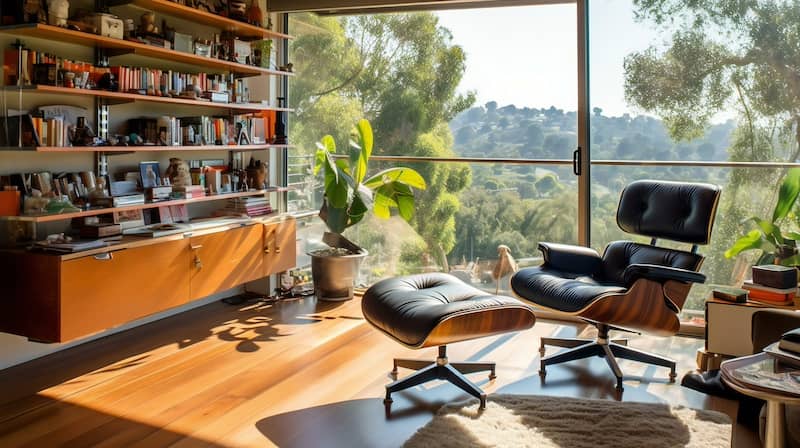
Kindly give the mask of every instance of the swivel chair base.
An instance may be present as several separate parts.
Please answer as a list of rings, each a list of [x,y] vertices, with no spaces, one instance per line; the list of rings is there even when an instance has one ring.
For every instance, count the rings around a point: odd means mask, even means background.
[[[543,378],[546,374],[546,366],[597,356],[604,357],[617,379],[617,386],[618,391],[623,391],[623,375],[616,358],[626,359],[670,368],[669,381],[674,382],[677,376],[676,371],[676,362],[671,359],[655,355],[636,349],[627,346],[627,340],[609,340],[608,336],[609,326],[604,324],[596,324],[599,332],[596,341],[584,339],[541,338],[540,352],[543,357],[545,350],[545,345],[549,345],[569,348],[564,351],[541,359],[539,373]]]
[[[464,374],[482,371],[490,371],[489,380],[495,379],[495,363],[449,363],[446,354],[446,345],[439,347],[439,354],[434,363],[420,360],[402,359],[394,359],[394,367],[391,373],[396,379],[398,367],[408,368],[418,371],[407,377],[386,385],[386,396],[383,404],[389,406],[393,401],[390,394],[434,380],[445,380],[458,387],[480,400],[480,409],[485,409],[486,401],[486,394],[476,385],[466,378]]]

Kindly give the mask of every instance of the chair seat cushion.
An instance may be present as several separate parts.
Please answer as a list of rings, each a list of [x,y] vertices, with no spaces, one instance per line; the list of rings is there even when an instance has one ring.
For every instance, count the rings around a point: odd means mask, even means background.
[[[503,331],[513,331],[532,326],[534,321],[532,310],[520,301],[510,297],[493,295],[469,285],[449,274],[437,273],[428,273],[387,279],[377,282],[366,291],[362,299],[362,310],[366,320],[374,326],[403,344],[414,347],[422,346],[428,337],[440,324],[449,319],[466,318],[463,322],[480,323],[481,314],[487,317],[493,312],[502,310],[511,314],[511,319],[487,319],[479,330],[473,325],[461,326],[460,333],[451,335],[450,342],[491,335]]]
[[[521,269],[511,279],[511,287],[515,294],[536,304],[552,309],[568,313],[576,312],[584,308],[601,295],[627,291],[622,286],[599,283],[591,277],[578,275],[552,269],[537,267]]]

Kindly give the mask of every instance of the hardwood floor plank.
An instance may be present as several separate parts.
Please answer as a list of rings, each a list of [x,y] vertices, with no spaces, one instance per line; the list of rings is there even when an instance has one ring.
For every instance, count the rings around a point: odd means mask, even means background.
[[[393,357],[434,360],[437,349],[410,350],[368,326],[361,315],[359,299],[339,304],[318,303],[312,298],[270,305],[254,304],[236,307],[215,303],[0,372],[0,446],[133,446],[137,447],[184,446],[285,446],[368,447],[397,446],[428,421],[442,404],[469,396],[446,382],[434,382],[395,394],[391,414],[387,418],[382,401]],[[449,345],[448,356],[452,361],[496,361],[497,379],[490,382],[484,372],[469,376],[489,393],[536,394],[615,399],[614,378],[601,358],[549,367],[544,381],[538,376],[540,336],[592,336],[593,328],[540,321],[530,330]],[[622,400],[661,402],[719,410],[735,417],[736,402],[706,396],[667,381],[667,370],[624,360],[619,363],[626,375]],[[695,351],[703,342],[689,338],[630,337],[632,346],[673,357],[683,371],[693,368]],[[736,448],[758,446],[752,430],[735,426]],[[412,373],[401,368],[400,377]]]

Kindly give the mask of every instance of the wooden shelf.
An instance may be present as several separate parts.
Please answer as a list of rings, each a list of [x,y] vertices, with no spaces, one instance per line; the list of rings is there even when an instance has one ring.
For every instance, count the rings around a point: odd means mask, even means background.
[[[195,198],[163,201],[117,207],[95,208],[74,212],[54,214],[10,216],[0,217],[0,220],[9,221],[18,221],[39,223],[61,221],[75,218],[100,215],[108,213],[147,209],[196,203],[242,197],[247,197],[263,195],[270,192],[279,191],[273,187],[265,190],[257,190],[245,192],[226,193]]]
[[[182,146],[155,146],[151,145],[139,146],[98,146],[76,147],[55,147],[49,146],[27,147],[4,147],[0,148],[0,152],[13,151],[27,152],[66,153],[102,152],[113,153],[150,152],[172,152],[195,151],[225,151],[242,152],[257,151],[275,149],[286,149],[292,147],[291,145],[283,145],[262,144],[258,145],[204,145]]]
[[[142,101],[203,107],[220,108],[229,110],[244,111],[278,111],[293,112],[292,108],[274,107],[259,103],[220,103],[208,101],[203,101],[181,98],[177,98],[149,95],[143,95],[132,93],[126,93],[100,90],[72,88],[42,85],[23,87],[8,86],[4,88],[7,91],[16,92],[21,90],[23,94],[28,93],[38,93],[72,95],[92,96],[105,99],[119,104],[129,102]]]
[[[241,38],[252,39],[267,39],[272,38],[291,39],[292,36],[277,32],[205,11],[178,4],[167,0],[118,0],[113,3],[117,5],[124,4],[131,4],[140,7],[197,23],[206,25],[228,31]]]
[[[134,53],[139,55],[158,59],[195,65],[245,75],[257,75],[266,74],[286,76],[293,76],[293,73],[252,66],[173,50],[154,46],[132,41],[111,38],[94,34],[77,31],[45,24],[23,24],[0,27],[0,33],[12,34],[16,36],[23,36],[70,43],[86,46],[120,51],[124,53]]]

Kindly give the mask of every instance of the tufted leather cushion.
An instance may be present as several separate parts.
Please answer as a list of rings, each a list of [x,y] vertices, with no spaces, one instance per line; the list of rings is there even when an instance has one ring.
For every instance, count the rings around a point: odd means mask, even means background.
[[[632,264],[648,264],[678,268],[693,271],[698,271],[703,259],[701,255],[689,252],[658,247],[627,241],[617,241],[609,244],[603,255],[603,264],[598,277],[601,281],[625,286],[624,273],[626,268]]]
[[[430,273],[388,279],[377,282],[366,291],[362,299],[362,309],[364,316],[369,323],[406,345],[413,346],[420,346],[432,331],[445,319],[464,314],[481,313],[493,310],[514,308],[531,316],[529,327],[533,322],[531,309],[514,298],[492,295],[466,284],[452,275],[440,273]],[[463,340],[482,335],[471,335]]]
[[[626,288],[616,285],[602,284],[588,276],[584,276],[542,267],[523,268],[511,278],[511,286],[515,294],[535,303],[546,307],[564,312],[575,312],[581,310],[600,296],[611,293],[624,292]]]
[[[712,184],[643,180],[630,183],[622,192],[617,214],[617,223],[622,230],[630,233],[694,244],[707,244],[710,238],[720,191],[719,187]]]

